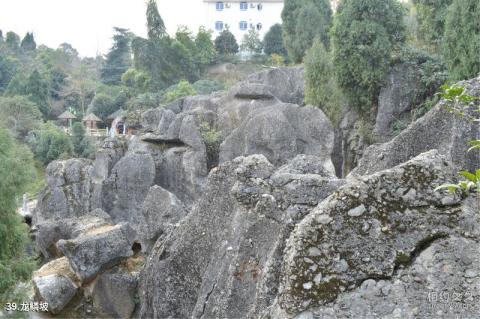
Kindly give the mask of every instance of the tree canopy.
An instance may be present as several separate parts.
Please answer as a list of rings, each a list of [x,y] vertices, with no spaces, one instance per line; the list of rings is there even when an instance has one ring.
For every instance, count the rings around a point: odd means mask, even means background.
[[[282,24],[274,24],[265,35],[263,42],[264,46],[264,50],[265,54],[269,55],[276,54],[286,56],[287,52],[283,43],[282,28]]]
[[[337,76],[338,84],[349,99],[350,103],[358,107],[376,106],[379,92],[390,65],[392,54],[405,40],[405,27],[403,22],[404,10],[400,3],[395,0],[367,0],[361,1],[345,0],[339,6],[332,32],[335,71]]]
[[[284,43],[288,51],[289,56],[294,62],[298,63],[302,62],[305,53],[312,45],[315,38],[319,38],[325,47],[329,48],[329,32],[332,22],[332,12],[329,0],[286,0],[284,3],[284,8],[282,12],[283,26],[283,35]]]
[[[235,37],[228,29],[226,29],[221,32],[219,36],[215,39],[215,47],[218,53],[225,55],[226,54],[234,54],[238,53],[239,49],[239,47]]]
[[[121,84],[121,77],[131,66],[131,35],[128,29],[125,29],[114,27],[115,33],[113,37],[114,43],[106,57],[105,63],[101,72],[101,78],[103,83],[113,85]]]

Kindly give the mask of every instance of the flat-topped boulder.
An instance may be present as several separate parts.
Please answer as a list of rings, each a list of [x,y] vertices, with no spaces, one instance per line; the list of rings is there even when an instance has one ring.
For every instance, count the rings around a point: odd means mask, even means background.
[[[113,226],[109,225],[93,229],[83,233],[78,238],[67,240],[60,240],[57,244],[59,250],[67,257],[72,269],[83,282],[91,281],[97,275],[102,271],[111,267],[117,264],[124,259],[133,255],[132,247],[136,238],[136,234],[129,224],[124,223]]]

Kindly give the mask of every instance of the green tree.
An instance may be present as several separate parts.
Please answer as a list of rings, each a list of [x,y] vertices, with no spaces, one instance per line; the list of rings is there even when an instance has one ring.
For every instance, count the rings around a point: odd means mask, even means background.
[[[205,66],[206,66],[214,62],[217,54],[214,44],[212,40],[212,32],[208,31],[203,27],[200,27],[195,40],[195,57],[200,65],[200,69],[203,70]]]
[[[33,157],[28,148],[18,145],[7,130],[0,128],[0,238],[0,303],[11,302],[9,293],[19,281],[25,281],[29,279],[36,264],[26,255],[26,247],[28,243],[28,230],[25,224],[23,224],[20,217],[16,212],[17,204],[16,199],[21,196],[26,189],[27,184],[33,180],[34,176],[33,161]]]
[[[238,53],[239,47],[234,35],[227,29],[221,32],[219,36],[215,39],[215,47],[218,53],[225,55]]]
[[[250,29],[244,36],[242,40],[241,46],[241,50],[244,51],[248,52],[252,54],[258,54],[262,53],[263,45],[259,37],[259,32],[254,29]]]
[[[50,89],[48,81],[38,70],[34,70],[27,79],[25,87],[25,93],[28,94],[30,100],[35,103],[38,107],[44,118],[47,119],[50,113],[51,108],[49,99],[50,93]]]
[[[2,126],[9,129],[15,137],[24,139],[29,132],[39,128],[42,123],[42,115],[37,106],[25,97],[21,96],[16,96],[12,97],[0,97],[0,126]]]
[[[320,38],[325,47],[329,48],[329,38],[328,34],[332,23],[332,12],[329,0],[286,0],[284,6],[282,13],[283,25],[283,35],[284,43],[288,51],[289,56],[294,62],[298,63],[302,62],[304,56],[307,49],[311,47],[315,38]]]
[[[69,158],[73,153],[73,146],[70,137],[62,130],[51,123],[47,122],[38,130],[33,133],[29,141],[29,143],[34,152],[36,159],[40,160],[46,165],[52,161],[59,159]]]
[[[425,44],[426,47],[430,49],[430,51],[437,52],[444,34],[445,23],[448,9],[453,0],[413,0],[417,12],[418,28],[418,37],[421,42]]]
[[[164,101],[165,103],[169,103],[174,101],[183,97],[196,95],[197,93],[191,84],[187,81],[183,80],[184,81],[181,81],[171,89],[167,91],[164,97]]]
[[[2,44],[4,40],[3,37],[3,33],[1,29],[0,32],[0,44]]]
[[[122,81],[123,85],[132,89],[135,95],[146,93],[149,87],[150,83],[150,76],[145,72],[137,70],[132,68],[128,70],[122,76]]]
[[[316,106],[322,109],[335,126],[341,119],[343,109],[346,105],[346,101],[336,81],[333,63],[332,54],[325,49],[322,42],[318,38],[307,52],[305,59],[305,76],[306,82],[305,97],[306,103]]]
[[[5,43],[8,49],[9,49],[13,52],[18,52],[18,51],[20,44],[20,38],[16,33],[9,31],[11,32],[7,32],[6,37]]]
[[[11,80],[14,76],[16,74],[19,63],[16,59],[9,56],[6,56],[2,54],[0,54],[0,95],[3,93],[8,86]]]
[[[72,127],[72,138],[73,150],[76,157],[85,158],[92,158],[95,152],[94,142],[90,138],[90,137],[86,135],[86,130],[83,124],[79,122],[75,122]]]
[[[21,43],[21,48],[25,51],[34,51],[36,48],[36,42],[35,42],[33,33],[29,33],[27,32]]]
[[[471,78],[477,76],[480,72],[480,3],[476,0],[454,0],[448,12],[445,28],[444,44],[443,49],[445,60],[453,80],[461,80]]]
[[[401,46],[405,40],[405,28],[403,22],[404,10],[400,3],[395,0],[368,0],[362,1],[346,0],[339,5],[332,33],[335,71],[339,85],[348,98],[351,104],[364,109],[369,106],[375,110],[378,103],[378,95],[383,82],[388,71],[393,52]]]
[[[288,54],[283,43],[282,30],[282,24],[274,24],[266,34],[263,41],[265,54],[270,55],[275,54],[285,56]]]
[[[163,20],[160,15],[158,9],[157,5],[156,0],[148,0],[147,7],[147,21],[148,35],[149,39],[154,40],[158,40],[167,36],[166,29]]]
[[[89,106],[89,110],[93,113],[100,117],[101,119],[105,119],[111,114],[118,110],[121,107],[115,103],[115,99],[108,95],[104,93],[97,93],[92,101],[91,105]]]
[[[131,33],[126,29],[115,27],[115,33],[113,38],[114,42],[113,46],[107,55],[105,63],[101,71],[101,78],[103,83],[111,85],[116,85],[121,83],[121,77],[131,66],[131,48],[130,44],[131,40]]]

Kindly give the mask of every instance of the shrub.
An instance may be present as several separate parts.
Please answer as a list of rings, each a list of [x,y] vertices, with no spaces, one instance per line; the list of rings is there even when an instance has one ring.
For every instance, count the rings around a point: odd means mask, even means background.
[[[73,146],[70,137],[62,130],[49,122],[44,124],[42,128],[32,133],[29,138],[29,143],[36,157],[46,165],[52,161],[59,159],[65,159],[70,157],[73,153]]]
[[[207,157],[207,164],[208,170],[218,166],[219,158],[220,144],[221,146],[222,140],[221,133],[214,128],[206,122],[202,122],[200,126],[200,131],[201,135],[206,147]]]
[[[169,103],[179,99],[183,97],[196,95],[197,93],[196,91],[191,84],[187,81],[183,80],[173,87],[168,89],[164,96],[164,101],[165,103]]]
[[[305,67],[306,87],[305,98],[307,103],[321,108],[334,125],[338,124],[341,118],[346,102],[344,97],[336,82],[335,77],[331,53],[326,51],[321,41],[316,40],[312,48],[307,51],[305,59]]]

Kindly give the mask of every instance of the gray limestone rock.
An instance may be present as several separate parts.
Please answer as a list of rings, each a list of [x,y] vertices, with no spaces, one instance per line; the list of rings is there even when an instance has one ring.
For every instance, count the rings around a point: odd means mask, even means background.
[[[70,267],[66,258],[65,257],[50,262],[42,267],[33,274],[33,278],[32,280],[35,292],[35,300],[48,303],[48,311],[53,314],[58,314],[70,301],[76,294],[80,284],[77,278]]]
[[[53,257],[61,257],[61,252],[57,251],[56,243],[61,239],[72,239],[77,237],[84,233],[96,228],[112,224],[110,216],[101,210],[97,209],[81,217],[62,220],[49,220],[38,223],[34,226],[33,230],[36,246],[47,260]]]
[[[304,216],[319,202],[336,189],[340,184],[323,165],[322,159],[311,156],[301,156],[275,172],[275,168],[262,154],[246,157],[241,157],[221,165],[210,173],[204,194],[191,211],[180,223],[178,227],[157,242],[148,258],[146,266],[141,275],[140,297],[142,301],[141,318],[212,318],[216,317],[229,318],[254,318],[273,302],[277,291],[283,246],[292,226]],[[300,195],[308,183],[317,185],[309,190],[308,201]],[[157,288],[161,282],[162,289]]]
[[[90,281],[101,272],[117,264],[125,258],[133,255],[132,248],[136,235],[135,231],[127,223],[113,226],[105,226],[91,230],[74,239],[66,240],[60,240],[57,244],[58,249],[67,257],[71,267],[80,279],[84,282]]]
[[[105,273],[100,275],[94,284],[92,291],[93,306],[96,311],[104,316],[112,318],[131,318],[135,308],[135,296],[137,287],[138,273],[134,274],[123,272],[119,272],[115,273]]]
[[[186,216],[187,212],[182,202],[172,193],[156,185],[151,187],[143,204],[139,225],[138,236],[144,252],[149,252],[159,237],[167,233],[184,217]]]
[[[442,193],[434,191],[435,187],[453,178],[454,170],[439,152],[435,150],[420,155],[412,160],[399,166],[357,180],[353,180],[323,202],[297,226],[289,239],[285,252],[285,265],[282,271],[282,285],[279,301],[280,308],[289,314],[298,314],[312,307],[324,305],[336,300],[343,292],[354,290],[368,279],[383,280],[392,278],[399,268],[410,264],[417,254],[433,241],[453,235],[463,235],[465,231],[462,226],[463,216],[459,198],[455,206],[445,206],[441,203]],[[411,189],[415,189],[415,195],[405,196]]]
[[[480,139],[480,129],[479,125],[459,116],[449,113],[446,108],[444,100],[442,101],[430,111],[426,115],[410,125],[409,127],[388,143],[371,145],[365,152],[357,168],[351,172],[352,176],[365,175],[371,174],[386,169],[391,168],[431,149],[438,149],[440,153],[445,155],[459,169],[476,170],[480,164],[480,158],[473,152],[467,152],[469,147],[468,142],[476,139]],[[470,95],[480,96],[480,77],[472,80],[458,83],[466,87]]]

